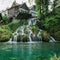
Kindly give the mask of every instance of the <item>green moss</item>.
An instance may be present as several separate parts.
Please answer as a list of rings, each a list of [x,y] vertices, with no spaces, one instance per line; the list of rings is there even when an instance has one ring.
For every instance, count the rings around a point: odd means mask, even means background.
[[[29,35],[23,35],[22,38],[23,43],[24,42],[28,42],[29,41],[28,36]]]
[[[39,28],[36,26],[32,26],[31,28],[33,32],[33,33],[37,34],[39,32]]]

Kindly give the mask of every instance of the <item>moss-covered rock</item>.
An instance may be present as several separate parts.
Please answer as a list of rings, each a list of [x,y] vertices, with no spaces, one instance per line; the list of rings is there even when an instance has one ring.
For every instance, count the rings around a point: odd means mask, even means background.
[[[60,41],[60,31],[56,31],[58,32],[55,32],[54,37],[56,41]]]
[[[50,38],[50,36],[46,31],[42,31],[41,33],[42,41],[45,42],[49,42]]]
[[[28,35],[23,35],[22,38],[22,42],[28,42],[29,40]]]
[[[24,34],[26,35],[18,35],[17,38],[17,42],[28,42],[29,40],[28,35]]]
[[[34,33],[36,36],[39,31],[39,28],[36,26],[32,26],[31,28],[33,33]]]
[[[40,40],[37,35],[32,34],[31,37],[33,42],[34,41],[40,41]]]

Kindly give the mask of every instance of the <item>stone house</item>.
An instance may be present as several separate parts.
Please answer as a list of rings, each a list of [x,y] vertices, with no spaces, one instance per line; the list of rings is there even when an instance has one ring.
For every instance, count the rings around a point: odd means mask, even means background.
[[[16,3],[16,1],[14,1],[11,7],[12,8],[7,9],[8,11],[8,17],[18,17],[16,16],[20,13],[29,13],[29,9],[26,4],[26,3],[21,4],[21,5]]]

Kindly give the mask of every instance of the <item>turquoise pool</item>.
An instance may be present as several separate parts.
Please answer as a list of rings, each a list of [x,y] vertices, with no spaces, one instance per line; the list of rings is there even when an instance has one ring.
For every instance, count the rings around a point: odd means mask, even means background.
[[[60,55],[60,43],[10,43],[12,44],[8,43],[0,43],[0,60],[49,60],[55,53],[58,58]]]

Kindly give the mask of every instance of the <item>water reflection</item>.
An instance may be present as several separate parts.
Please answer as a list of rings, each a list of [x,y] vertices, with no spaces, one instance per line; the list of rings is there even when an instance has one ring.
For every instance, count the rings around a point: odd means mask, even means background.
[[[21,56],[21,60],[25,59],[24,58],[24,46],[22,44],[20,51],[21,49],[21,54],[20,52]]]
[[[13,44],[12,45],[12,56],[15,57],[18,55],[18,48],[17,43]]]
[[[60,44],[58,43],[53,43],[55,44],[49,43],[13,43],[11,44],[0,44],[0,60],[45,60],[43,59],[48,60],[52,57],[55,56],[56,57],[57,55],[57,60],[60,55]],[[55,55],[54,56],[54,54],[55,54]]]
[[[27,60],[31,60],[32,52],[32,44],[30,44],[28,45],[29,49],[28,47],[28,53]]]

